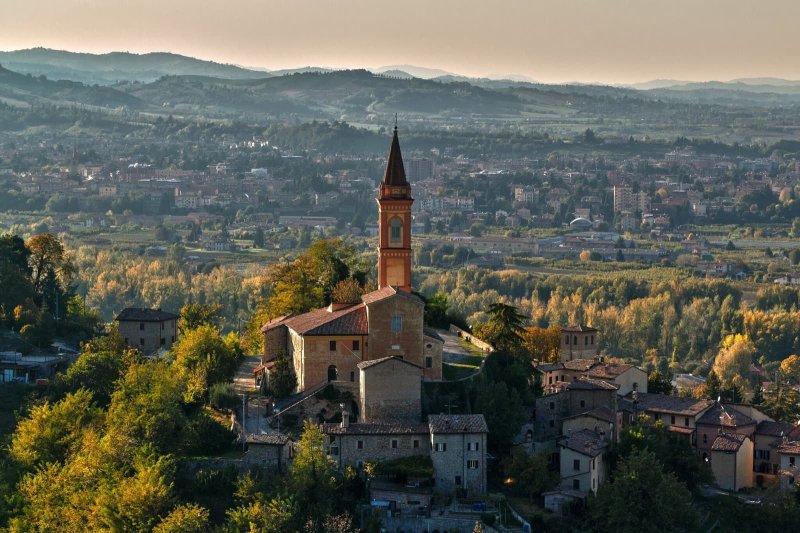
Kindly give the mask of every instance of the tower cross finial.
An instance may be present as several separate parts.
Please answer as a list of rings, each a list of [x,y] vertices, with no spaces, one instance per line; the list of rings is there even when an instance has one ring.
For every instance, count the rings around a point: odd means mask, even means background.
[[[399,114],[395,113],[395,123],[394,128],[395,132],[397,130],[398,120],[398,115]]]

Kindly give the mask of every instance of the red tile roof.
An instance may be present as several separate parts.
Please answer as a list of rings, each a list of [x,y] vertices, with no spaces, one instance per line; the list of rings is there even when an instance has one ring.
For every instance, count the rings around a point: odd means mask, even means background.
[[[717,436],[712,445],[712,451],[733,452],[738,451],[747,437],[746,435],[730,434],[724,434],[724,433]]]
[[[365,335],[369,334],[366,307],[363,303],[351,306],[334,311],[330,311],[326,308],[317,309],[306,313],[288,318],[281,323],[299,334],[307,336]]]
[[[593,367],[585,373],[589,377],[600,379],[614,379],[631,369],[634,366],[629,364],[607,363],[603,363]]]

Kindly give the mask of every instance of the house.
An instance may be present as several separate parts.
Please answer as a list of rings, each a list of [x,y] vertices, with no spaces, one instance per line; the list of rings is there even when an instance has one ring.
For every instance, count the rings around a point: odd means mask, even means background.
[[[483,415],[429,415],[427,424],[409,421],[372,423],[349,423],[349,413],[344,412],[341,424],[324,423],[321,430],[328,436],[328,453],[341,470],[346,467],[361,468],[367,462],[379,462],[413,456],[430,456],[434,469],[434,492],[438,494],[451,494],[457,491],[464,491],[475,494],[486,494],[486,440],[488,429]]]
[[[573,489],[557,489],[559,490],[550,491],[542,493],[544,501],[544,507],[554,513],[559,514],[563,514],[566,510],[580,502],[581,503],[585,502],[587,494]]]
[[[598,330],[584,325],[579,325],[561,328],[560,362],[563,362],[575,359],[591,359],[597,355],[597,345]]]
[[[617,392],[620,396],[624,396],[634,391],[647,393],[648,378],[647,373],[642,369],[633,365],[622,363],[616,363],[604,362],[590,368],[585,374],[588,378],[605,381],[618,387]]]
[[[712,451],[718,436],[723,433],[741,435],[749,437],[751,444],[756,430],[757,422],[749,416],[741,412],[731,405],[726,405],[715,401],[712,406],[696,419],[697,441],[697,450],[704,460],[713,462]],[[749,468],[752,472],[752,464],[748,464]]]
[[[144,354],[151,354],[163,349],[167,350],[176,342],[178,335],[177,323],[180,317],[176,314],[162,311],[158,309],[138,308],[126,308],[114,319],[118,322],[119,332],[127,345],[140,349]]]
[[[571,417],[604,407],[615,413],[617,409],[617,387],[604,381],[581,378],[566,385],[563,390],[536,399],[532,437],[532,450],[537,453],[547,450],[554,451],[557,438],[562,435],[564,422]]]
[[[561,486],[586,493],[590,492],[596,493],[600,485],[607,480],[607,466],[604,455],[607,450],[609,442],[607,436],[591,430],[582,429],[567,434],[559,440]]]
[[[276,468],[279,472],[283,472],[293,457],[293,444],[287,435],[280,434],[248,434],[246,437],[247,451],[244,456],[244,461],[248,466],[263,467],[269,467]]]
[[[776,451],[780,459],[780,467],[779,471],[780,477],[780,486],[783,491],[794,487],[800,473],[800,426],[796,426],[787,434],[782,436],[776,446]]]
[[[711,467],[717,485],[724,490],[737,491],[743,488],[753,487],[753,472],[752,468],[753,452],[753,442],[747,435],[731,433],[721,433],[715,438],[711,448]]]
[[[692,446],[696,446],[697,438],[695,421],[707,411],[715,403],[710,400],[698,399],[651,393],[639,393],[635,391],[625,397],[623,406],[625,410],[634,421],[639,414],[645,414],[656,422],[661,421],[668,430],[685,435]]]
[[[780,456],[776,448],[783,443],[783,437],[791,432],[793,425],[765,420],[758,423],[754,435],[754,459],[753,468],[756,486],[760,487],[769,484],[778,483],[778,478],[780,471]]]

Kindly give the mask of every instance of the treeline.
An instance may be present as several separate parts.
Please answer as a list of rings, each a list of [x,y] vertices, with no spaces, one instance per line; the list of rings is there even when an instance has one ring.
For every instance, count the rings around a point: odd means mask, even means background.
[[[24,241],[18,236],[11,234],[0,235],[0,325],[18,332],[22,343],[14,348],[28,352],[37,347],[48,348],[56,334],[79,338],[87,338],[95,333],[98,323],[98,318],[95,313],[86,311],[80,300],[74,295],[72,282],[75,276],[75,266],[61,242],[50,233],[43,233]]]

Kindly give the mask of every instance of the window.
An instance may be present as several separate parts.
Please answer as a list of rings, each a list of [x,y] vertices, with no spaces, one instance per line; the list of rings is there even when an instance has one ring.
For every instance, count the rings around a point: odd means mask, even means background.
[[[573,462],[573,470],[578,471],[580,470],[580,460],[578,459],[574,459]]]
[[[145,329],[145,324],[140,322],[139,325],[139,329],[140,331],[144,331]]]
[[[789,459],[789,465],[793,467],[794,465],[795,467],[795,458],[794,456],[790,456]]]
[[[467,451],[472,451],[472,442],[468,442],[467,445]]]
[[[585,346],[588,346],[589,342],[588,343],[589,339],[588,337],[584,337],[584,342]]]
[[[580,480],[578,479],[574,479],[573,482],[573,489],[576,490],[580,490]]]
[[[684,420],[684,425],[687,427],[689,427],[689,417],[685,417]]]
[[[400,333],[402,329],[402,316],[398,315],[393,315],[392,317],[391,328],[393,333]]]
[[[426,349],[432,349],[432,345],[431,343],[427,343],[426,345]]]
[[[554,402],[550,402],[549,406],[550,408],[550,410],[554,410],[555,407],[555,403]]]
[[[462,485],[461,484],[461,476],[455,476],[455,484],[458,486]]]
[[[418,439],[414,439],[413,442],[413,447],[414,449],[418,449],[419,447],[419,441]]]
[[[329,340],[329,350],[332,351],[336,351],[336,342],[335,340],[331,340],[330,342]]]
[[[161,346],[165,346],[166,340],[166,339],[162,337],[160,340],[160,344]]]
[[[357,443],[357,449],[363,449],[364,442],[362,441],[364,440],[358,440]]]
[[[163,332],[164,328],[164,324],[162,321],[161,325],[161,329]]]
[[[656,412],[653,416],[654,421],[659,421],[660,417],[661,416],[657,413]]]
[[[339,450],[338,446],[334,446],[330,447],[330,455],[334,456],[338,456],[339,454]]]
[[[671,422],[670,422],[673,426],[675,423],[675,417],[673,414],[671,417]]]
[[[565,344],[568,345],[570,344],[569,341],[570,338],[569,335],[565,335]]]
[[[355,381],[355,375],[354,371],[351,371],[350,374],[350,381],[353,382]]]
[[[129,344],[129,339],[126,337],[124,340],[125,344]]]
[[[446,452],[446,443],[435,443],[434,449],[438,452]]]
[[[548,383],[551,384],[553,383],[553,377],[551,374],[548,379]]]
[[[573,345],[577,345],[578,344],[578,340],[577,336],[573,336]]]
[[[468,460],[467,463],[467,469],[478,469],[479,467],[479,461],[477,460]]]
[[[595,458],[592,458],[591,463],[591,469],[594,470],[595,470]]]
[[[144,338],[140,338],[140,345],[143,346],[144,346],[145,342],[145,339]]]
[[[389,235],[391,243],[400,243],[402,240],[402,220],[399,218],[393,218],[390,222],[390,235]]]
[[[550,420],[549,423],[549,427],[553,428],[554,426],[554,420]]]
[[[425,360],[425,367],[428,368],[432,368],[433,366],[433,358],[429,356],[427,356]]]
[[[391,442],[391,448],[393,449],[397,449],[398,447],[398,440],[396,439],[392,439]]]
[[[173,343],[175,342],[175,338],[174,334],[171,338],[171,342]]]
[[[583,408],[585,407],[585,400],[580,400],[580,407]]]
[[[479,451],[480,449],[480,442],[475,442],[474,445],[474,449],[475,451]]]
[[[594,335],[591,335],[590,340],[591,338],[591,340],[590,344],[593,345],[594,345]]]
[[[360,344],[359,340],[353,340],[352,343],[352,351],[359,351],[360,349]]]
[[[707,444],[707,435],[705,434],[703,434],[703,439],[702,437],[703,443],[703,444]]]

